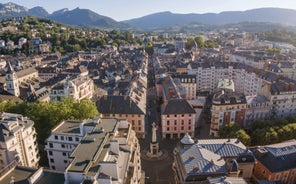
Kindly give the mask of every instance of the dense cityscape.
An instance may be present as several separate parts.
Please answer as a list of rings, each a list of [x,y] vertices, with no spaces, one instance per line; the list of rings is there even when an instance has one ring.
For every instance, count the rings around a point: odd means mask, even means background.
[[[145,31],[121,25],[120,29],[110,29],[74,26],[45,17],[23,14],[17,14],[22,16],[0,16],[0,165],[0,183],[77,184],[212,184],[224,183],[245,184],[296,184],[296,31],[279,29],[251,31],[242,30],[235,25],[196,31],[169,30]],[[8,3],[0,7],[1,15],[10,12],[21,12],[14,3]]]

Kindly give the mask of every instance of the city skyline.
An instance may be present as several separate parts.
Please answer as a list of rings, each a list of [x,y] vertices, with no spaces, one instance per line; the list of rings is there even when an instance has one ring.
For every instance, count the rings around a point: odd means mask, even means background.
[[[208,13],[219,13],[225,11],[243,11],[257,8],[272,7],[294,9],[296,9],[296,1],[288,0],[284,0],[280,1],[276,0],[263,0],[259,1],[253,0],[246,1],[238,0],[229,0],[226,2],[221,3],[221,1],[217,0],[209,0],[205,1],[199,0],[189,0],[185,2],[181,2],[177,0],[165,0],[159,1],[155,0],[147,1],[140,2],[136,0],[122,0],[118,1],[112,0],[101,0],[96,2],[89,0],[75,0],[77,1],[69,0],[60,1],[56,0],[43,0],[45,1],[35,0],[26,1],[20,0],[5,0],[0,3],[6,3],[11,2],[23,6],[27,8],[32,8],[38,6],[45,8],[49,13],[65,8],[72,10],[78,7],[82,9],[89,9],[101,15],[107,16],[115,20],[120,21],[136,18],[155,13],[160,12],[166,11],[170,11],[174,13],[182,13],[180,14],[195,13],[199,14]]]

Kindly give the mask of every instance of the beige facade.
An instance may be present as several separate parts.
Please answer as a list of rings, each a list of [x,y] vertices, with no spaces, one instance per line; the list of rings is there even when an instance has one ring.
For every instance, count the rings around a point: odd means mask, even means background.
[[[38,151],[38,147],[36,139],[36,132],[34,126],[34,122],[27,118],[19,114],[2,113],[0,123],[1,128],[0,137],[0,170],[4,168],[13,162],[16,162],[23,166],[27,167],[31,167],[35,168],[38,167],[39,156]]]
[[[80,76],[71,79],[67,79],[59,83],[51,89],[50,95],[50,99],[53,100],[60,100],[64,97],[69,97],[74,99],[78,101],[80,101],[83,99],[90,99],[93,97],[94,89],[94,84],[92,79],[91,79],[87,76]]]

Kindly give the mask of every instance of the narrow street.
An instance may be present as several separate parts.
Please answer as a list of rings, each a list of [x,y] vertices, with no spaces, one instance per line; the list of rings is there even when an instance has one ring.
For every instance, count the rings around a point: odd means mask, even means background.
[[[173,155],[173,151],[180,139],[162,139],[161,134],[161,121],[160,117],[159,106],[156,93],[155,76],[153,67],[151,59],[149,59],[148,73],[147,102],[146,130],[146,139],[140,139],[141,151],[141,155],[142,169],[145,171],[146,181],[147,184],[171,184],[175,183],[174,178],[172,167],[174,160]],[[159,144],[159,148],[165,155],[159,159],[148,159],[146,155],[150,148],[152,125],[154,121],[158,126],[157,135],[157,139]],[[210,126],[207,122],[207,117],[202,116],[199,128],[196,132],[196,138],[209,138],[209,126]]]

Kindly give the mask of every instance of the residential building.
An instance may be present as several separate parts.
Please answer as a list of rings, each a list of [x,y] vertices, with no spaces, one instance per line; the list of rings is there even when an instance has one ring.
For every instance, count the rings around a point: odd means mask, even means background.
[[[180,80],[181,85],[186,89],[186,99],[188,100],[192,100],[196,99],[197,95],[196,82],[196,75],[182,74],[172,74],[172,78]]]
[[[69,78],[69,77],[64,80],[61,81],[52,87],[50,94],[50,99],[52,100],[56,100],[60,101],[63,97],[67,97],[72,98],[78,101],[80,101],[83,99],[91,99],[93,96],[94,88],[94,84],[92,79],[88,76],[74,76]]]
[[[105,117],[123,119],[125,119],[132,124],[132,129],[136,132],[137,136],[138,137],[145,138],[145,113],[144,109],[143,104],[139,103],[137,103],[129,96],[115,96],[105,95],[98,100],[96,104],[97,106],[98,111]]]
[[[257,119],[268,119],[270,116],[271,103],[270,102],[266,97],[258,95],[254,96],[246,96],[247,106],[245,113],[245,121],[243,127],[244,128],[249,129],[247,128],[251,128],[252,123]]]
[[[251,149],[257,161],[254,170],[254,175],[256,179],[260,180],[275,181],[279,181],[285,184],[291,184],[296,183],[296,139],[291,140],[275,144],[255,147]]]
[[[169,139],[183,137],[186,133],[191,134],[189,135],[194,136],[195,132],[195,119],[196,113],[194,109],[188,102],[186,99],[173,99],[175,100],[171,100],[166,104],[161,113],[162,138],[171,138]]]
[[[186,99],[186,90],[181,84],[180,80],[175,80],[170,76],[165,76],[159,79],[157,86],[157,90],[158,96],[162,99],[163,103],[161,106],[161,118],[162,134],[162,138],[178,138],[182,137],[185,133],[189,133],[192,136],[194,136],[195,128],[196,113],[194,109],[190,103]]]
[[[180,37],[176,37],[174,40],[174,42],[175,50],[178,51],[184,49],[185,49],[186,40],[184,38]]]
[[[23,37],[21,37],[18,42],[18,48],[21,49],[22,49],[22,47],[26,42],[27,44],[27,39]]]
[[[238,93],[231,91],[233,90],[225,89],[221,89],[215,93],[212,100],[211,115],[210,135],[214,136],[218,136],[218,131],[220,127],[226,124],[228,124],[232,122],[236,123],[243,127],[245,120],[245,114],[247,106],[247,104],[245,96],[243,93]]]
[[[61,171],[65,171],[70,162],[69,156],[72,152],[77,146],[80,142],[83,137],[86,133],[86,129],[93,123],[93,120],[85,121],[70,120],[66,120],[62,122],[56,127],[51,131],[51,135],[46,139],[46,143],[45,150],[47,152],[47,156],[49,164],[49,168],[54,170]]]
[[[124,120],[110,119],[96,119],[92,124],[92,126],[85,128],[85,134],[80,143],[69,156],[70,163],[64,173],[65,179],[65,183],[107,183],[105,184],[125,183],[136,184],[142,182],[142,175],[139,144],[135,133],[132,129],[130,123]]]
[[[205,182],[206,178],[215,177],[220,177],[224,176],[231,177],[241,177],[245,179],[251,179],[251,175],[248,174],[253,172],[252,171],[255,163],[255,159],[251,152],[247,150],[245,146],[237,139],[202,139],[195,142],[187,133],[181,140],[179,145],[175,148],[174,153],[174,159],[173,168],[175,176],[176,183],[185,184],[189,184]],[[241,169],[238,160],[245,160],[245,166]]]
[[[14,163],[15,162],[22,166],[35,168],[38,167],[39,155],[38,151],[38,147],[36,139],[36,132],[34,126],[34,122],[26,117],[19,114],[5,113],[1,113],[0,118],[1,116],[0,125],[0,170]]]

